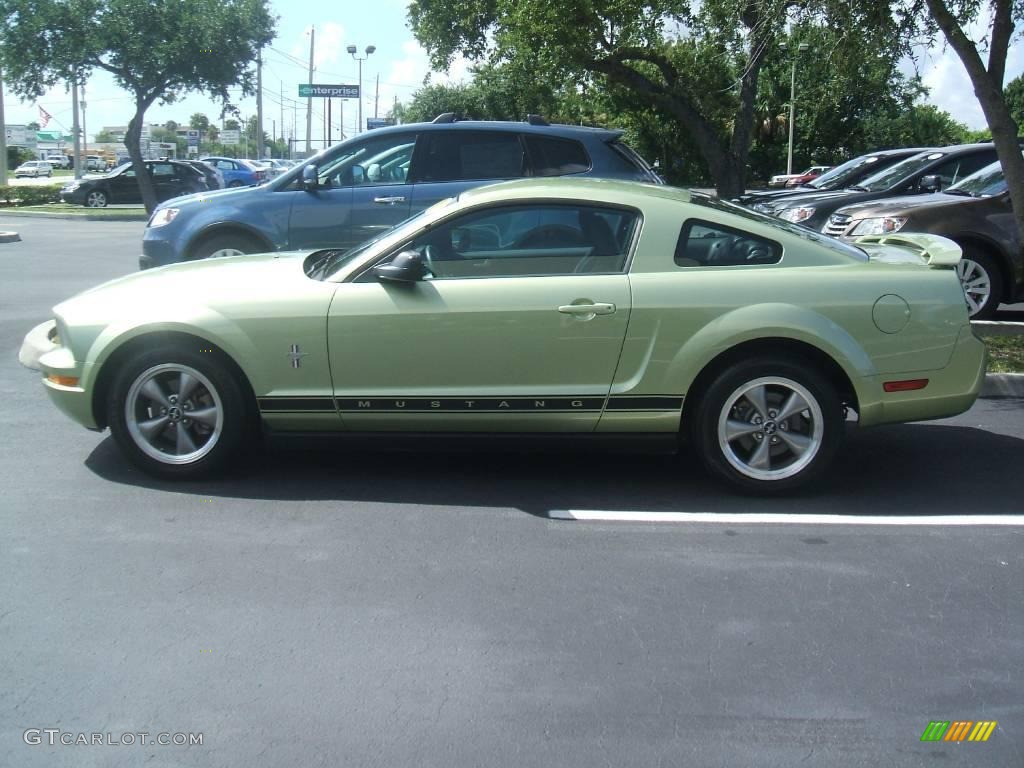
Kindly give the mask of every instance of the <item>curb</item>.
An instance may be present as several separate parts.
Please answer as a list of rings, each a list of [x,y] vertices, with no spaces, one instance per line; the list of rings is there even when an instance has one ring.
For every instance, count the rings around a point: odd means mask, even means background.
[[[86,214],[69,214],[26,210],[16,211],[6,211],[0,211],[0,216],[22,216],[42,218],[49,218],[66,220],[107,221],[148,221],[148,214],[134,214],[128,213],[102,216]]]
[[[991,373],[986,375],[979,397],[984,398],[1024,398],[1024,374],[1004,373]]]
[[[0,243],[16,242],[21,240],[20,236],[17,232],[11,231],[0,231]]]

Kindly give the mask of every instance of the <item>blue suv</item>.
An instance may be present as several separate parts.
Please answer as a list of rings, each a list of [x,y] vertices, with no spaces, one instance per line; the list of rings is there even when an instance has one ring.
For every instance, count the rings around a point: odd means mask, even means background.
[[[403,125],[373,130],[333,146],[262,186],[223,190],[182,197],[157,206],[146,228],[140,265],[142,269],[195,259],[291,249],[349,248],[442,199],[452,197],[469,188],[497,181],[525,177],[573,175],[605,177],[661,183],[659,178],[637,154],[621,141],[622,131],[550,124],[535,115],[523,123],[458,121],[449,112],[428,123]]]

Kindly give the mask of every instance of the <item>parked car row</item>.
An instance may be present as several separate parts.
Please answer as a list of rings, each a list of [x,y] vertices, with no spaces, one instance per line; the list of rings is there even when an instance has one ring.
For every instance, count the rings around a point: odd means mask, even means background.
[[[738,201],[758,211],[837,237],[850,238],[867,235],[890,235],[907,232],[924,232],[945,236],[956,242],[964,252],[958,270],[971,317],[978,320],[993,316],[1000,303],[1024,297],[1024,256],[995,148],[990,142],[943,147],[894,150],[858,157],[811,182],[806,188],[744,195]],[[874,172],[854,181],[851,177],[869,168]]]

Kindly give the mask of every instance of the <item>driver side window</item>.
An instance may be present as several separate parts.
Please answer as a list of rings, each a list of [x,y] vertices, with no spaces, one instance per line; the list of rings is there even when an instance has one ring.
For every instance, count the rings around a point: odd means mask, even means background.
[[[416,134],[388,134],[369,139],[352,146],[329,160],[325,160],[319,169],[320,185],[328,187],[373,186],[405,184],[416,140]]]
[[[782,257],[782,248],[780,244],[745,232],[709,222],[689,220],[684,223],[675,251],[675,263],[681,267],[747,266],[778,263]]]
[[[420,236],[402,250],[415,249],[423,255],[433,279],[448,279],[621,273],[624,269],[639,218],[638,212],[626,209],[572,204],[542,204],[509,206],[470,213]]]

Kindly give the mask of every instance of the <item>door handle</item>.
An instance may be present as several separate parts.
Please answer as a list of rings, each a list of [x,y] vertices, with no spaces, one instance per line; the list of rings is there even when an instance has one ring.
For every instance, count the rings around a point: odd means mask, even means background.
[[[393,205],[405,202],[405,196],[393,196],[391,197],[375,197],[373,201],[374,203],[388,205]]]
[[[609,303],[591,303],[589,304],[577,304],[563,305],[558,307],[558,312],[578,316],[583,315],[604,315],[613,314],[616,310],[615,304]]]

